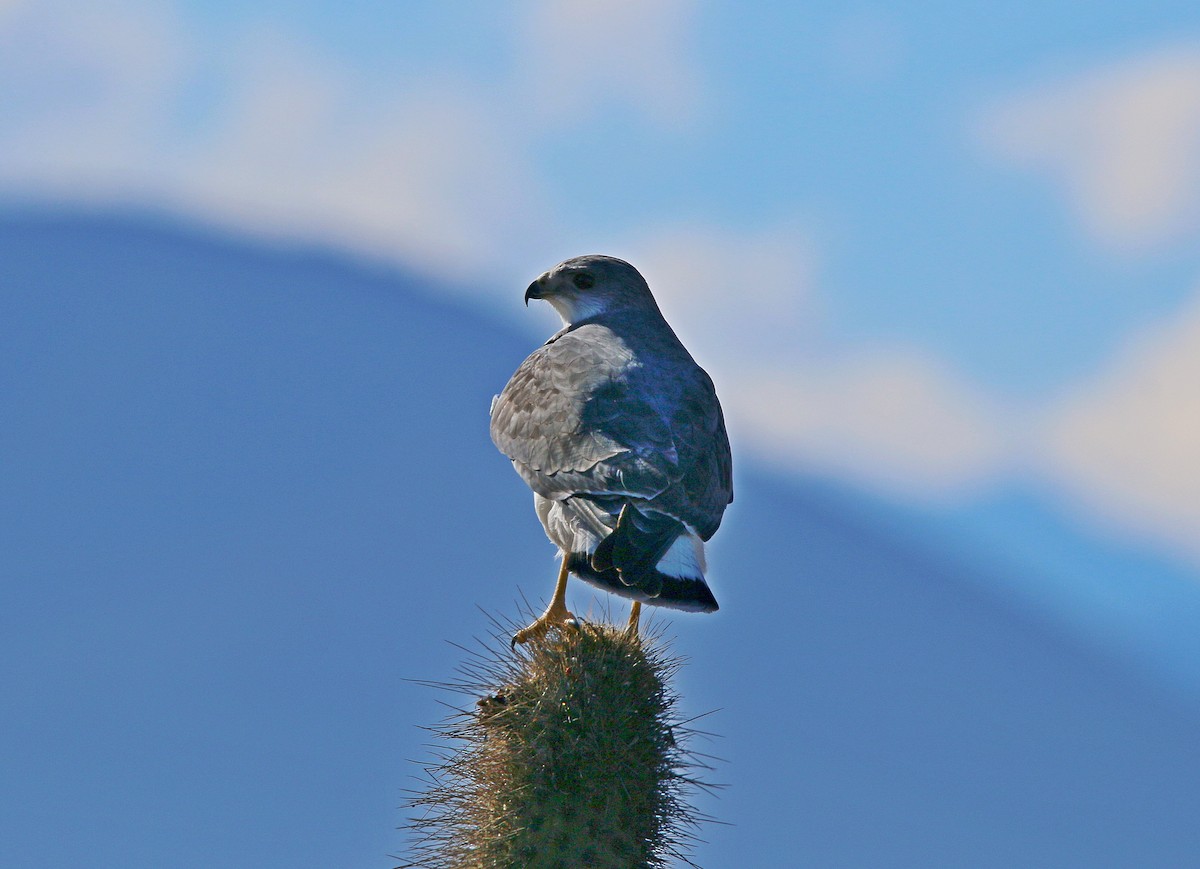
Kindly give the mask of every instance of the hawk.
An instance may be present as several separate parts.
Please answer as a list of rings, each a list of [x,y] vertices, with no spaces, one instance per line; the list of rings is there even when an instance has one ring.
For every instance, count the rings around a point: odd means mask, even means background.
[[[514,645],[537,637],[573,618],[564,601],[569,573],[605,590],[633,601],[629,631],[636,632],[641,603],[710,613],[719,607],[705,579],[704,543],[714,535],[733,496],[731,455],[723,415],[711,379],[686,350],[663,317],[643,276],[629,263],[609,256],[589,255],[566,260],[538,277],[525,291],[525,300],[544,299],[559,313],[565,325],[520,365],[491,407],[490,437],[533,491],[536,514],[562,557],[555,591],[546,613],[513,637]]]

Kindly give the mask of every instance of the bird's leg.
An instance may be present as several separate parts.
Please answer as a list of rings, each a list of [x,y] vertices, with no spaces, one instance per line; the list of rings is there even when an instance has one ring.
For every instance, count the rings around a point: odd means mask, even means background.
[[[565,601],[568,577],[567,556],[564,552],[562,563],[555,590],[549,605],[544,614],[527,627],[517,632],[512,639],[512,646],[525,643],[532,639],[543,637],[552,626],[562,626],[576,617],[567,609]]]
[[[638,634],[640,615],[642,605],[640,601],[633,601],[626,631],[632,637],[636,637]]]

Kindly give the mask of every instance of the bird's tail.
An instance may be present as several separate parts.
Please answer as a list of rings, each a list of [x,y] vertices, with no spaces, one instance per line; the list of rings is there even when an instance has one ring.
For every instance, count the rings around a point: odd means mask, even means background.
[[[654,605],[693,611],[711,612],[718,609],[718,605],[705,580],[703,544],[684,524],[669,516],[651,511],[642,512],[628,503],[621,509],[615,529],[599,543],[592,554],[572,553],[568,560],[569,569],[591,583],[622,596]]]

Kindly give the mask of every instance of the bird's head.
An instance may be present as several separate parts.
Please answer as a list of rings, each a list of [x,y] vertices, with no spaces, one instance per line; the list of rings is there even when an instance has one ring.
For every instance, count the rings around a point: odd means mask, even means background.
[[[566,260],[538,277],[527,289],[525,295],[526,304],[532,299],[543,299],[553,306],[567,325],[596,316],[621,310],[635,309],[659,311],[644,277],[631,265],[621,259],[600,255],[586,255]]]

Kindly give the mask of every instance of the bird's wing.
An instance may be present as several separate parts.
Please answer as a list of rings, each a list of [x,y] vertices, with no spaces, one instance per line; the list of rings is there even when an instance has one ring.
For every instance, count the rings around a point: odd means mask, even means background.
[[[681,475],[669,424],[655,406],[654,397],[639,386],[640,380],[629,376],[638,366],[630,349],[606,328],[590,325],[563,334],[533,353],[518,369],[500,395],[492,402],[491,438],[533,490],[544,497],[558,500],[575,494],[622,495],[650,499],[664,490]]]
[[[711,380],[704,370],[693,364],[676,378],[682,387],[677,404],[673,408],[670,425],[679,457],[682,473],[679,484],[664,492],[653,504],[678,517],[692,526],[703,539],[707,540],[716,532],[726,507],[733,500],[732,459],[722,411]]]

